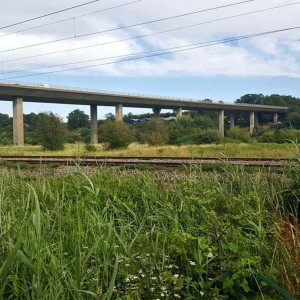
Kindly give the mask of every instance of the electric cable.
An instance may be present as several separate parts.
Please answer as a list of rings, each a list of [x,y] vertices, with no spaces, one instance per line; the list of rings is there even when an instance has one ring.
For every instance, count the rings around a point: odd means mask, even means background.
[[[224,8],[238,5],[256,1],[257,0],[247,0],[245,1],[237,2],[220,6],[215,7],[196,11],[191,12],[177,15],[158,19],[144,22],[136,24],[123,26],[115,28],[99,31],[84,34],[75,36],[72,36],[64,38],[33,44],[25,46],[19,47],[14,48],[0,51],[0,53],[5,53],[23,49],[26,49],[39,46],[55,43],[69,40],[74,39],[81,38],[89,36],[101,34],[116,31],[131,28],[144,25],[148,25],[150,24],[164,21],[183,17],[197,14],[210,11]]]
[[[155,51],[160,53],[153,54],[137,57],[131,57],[121,60],[110,62],[77,67],[67,69],[50,71],[32,74],[23,75],[21,76],[16,76],[7,78],[3,78],[0,80],[10,80],[12,79],[28,77],[44,75],[63,72],[89,68],[115,64],[126,62],[139,60],[149,58],[162,56],[172,54],[189,51],[193,50],[212,46],[247,39],[276,33],[289,31],[293,30],[300,29],[300,26],[294,26],[296,27],[291,27],[275,30],[252,34],[240,36],[219,40],[208,42],[203,42],[207,44],[201,43],[175,47],[157,50],[148,51],[142,53],[145,54],[150,53]],[[178,50],[172,50],[176,48]]]
[[[53,15],[68,11],[77,8],[89,5],[103,0],[94,0],[92,1],[86,2],[78,5],[63,9],[49,13],[36,17],[35,17],[25,20],[15,23],[1,27],[0,26],[0,30],[12,27],[18,25],[33,21],[39,19],[47,17]]]
[[[284,7],[295,5],[300,5],[300,0],[299,2],[277,6],[267,8],[253,11],[244,13],[207,21],[190,25],[178,27],[148,34],[140,35],[119,40],[100,43],[84,46],[68,49],[39,54],[35,55],[18,58],[7,60],[0,62],[3,64],[5,63],[18,61],[33,58],[41,57],[56,54],[64,53],[72,51],[81,50],[89,48],[101,46],[118,43],[124,42],[157,35],[171,32],[184,29],[190,28],[212,23],[226,20],[253,14],[272,10]],[[3,75],[9,72],[2,72]],[[16,70],[16,72],[23,71],[21,70]]]

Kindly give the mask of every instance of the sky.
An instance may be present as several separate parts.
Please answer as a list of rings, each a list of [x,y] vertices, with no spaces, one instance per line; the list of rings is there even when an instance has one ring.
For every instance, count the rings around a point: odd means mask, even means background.
[[[208,98],[216,101],[233,102],[244,94],[254,93],[291,95],[300,98],[300,0],[254,0],[250,1],[230,0],[104,0],[27,22],[23,21],[88,2],[84,0],[43,1],[31,0],[0,0],[0,82],[26,82],[122,92],[190,98],[202,100]],[[73,110],[78,108],[88,113],[90,107],[84,106],[24,103],[24,113],[52,111],[65,118]],[[279,30],[293,27],[299,27],[294,29],[225,43],[226,39]],[[12,104],[0,100],[0,113],[12,114]],[[110,112],[114,113],[114,107],[98,107],[98,114],[100,119]],[[175,50],[180,52],[140,59],[136,58]],[[124,112],[143,113],[151,110],[126,108]]]

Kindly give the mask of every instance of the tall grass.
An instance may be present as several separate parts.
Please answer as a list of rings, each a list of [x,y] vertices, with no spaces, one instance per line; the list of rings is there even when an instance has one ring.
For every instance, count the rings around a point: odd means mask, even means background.
[[[95,175],[89,177],[80,171],[60,178],[25,177],[17,173],[0,173],[0,299],[192,299],[249,299],[253,297],[268,299],[277,299],[271,289],[260,284],[251,270],[252,265],[274,280],[279,280],[272,258],[276,241],[269,237],[276,234],[272,208],[280,209],[283,205],[280,193],[288,183],[270,174],[248,174],[234,167],[227,167],[223,174],[195,172],[184,179],[170,180],[164,177],[156,178],[150,173],[142,172],[131,175],[121,171],[117,174],[107,169],[99,169]]]
[[[203,145],[169,146],[171,145],[161,146],[152,146],[133,143],[127,149],[113,150],[107,150],[101,145],[96,145],[95,150],[88,151],[84,144],[79,143],[77,144],[67,144],[64,151],[45,151],[39,146],[14,147],[2,146],[0,148],[0,155],[27,155],[31,156],[52,155],[65,156],[63,155],[76,156],[90,155],[107,156],[175,156],[198,157],[256,157],[279,158],[289,158],[297,156],[298,152],[296,147],[290,143],[285,144],[257,143],[248,144],[242,143],[235,144]]]

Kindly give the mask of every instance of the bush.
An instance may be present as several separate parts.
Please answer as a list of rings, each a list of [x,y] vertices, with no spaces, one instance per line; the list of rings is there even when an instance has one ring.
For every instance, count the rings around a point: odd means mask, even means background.
[[[276,140],[276,142],[281,143],[286,143],[292,141],[296,142],[300,141],[300,130],[292,129],[280,129],[282,130],[278,130],[275,134]]]
[[[95,152],[97,150],[96,146],[92,144],[86,143],[84,147],[85,151],[90,152]]]
[[[39,114],[38,127],[37,126],[36,136],[39,142],[45,150],[64,150],[64,144],[67,132],[66,127],[61,118],[57,115],[51,112],[47,113],[43,113]]]
[[[274,131],[268,131],[264,132],[261,136],[256,137],[256,138],[259,142],[268,143],[272,143],[276,142],[276,138],[275,133]]]
[[[167,144],[169,140],[169,136],[168,129],[164,121],[161,120],[157,118],[154,118],[156,119],[152,119],[149,123],[142,124],[144,125],[139,128],[141,129],[138,138],[139,141],[150,145],[162,145]]]
[[[242,128],[236,127],[234,128],[230,128],[227,132],[226,137],[228,137],[230,139],[245,143],[250,143],[251,141],[251,134],[249,130],[245,128]]]
[[[117,149],[124,148],[128,147],[129,144],[134,141],[134,133],[132,129],[127,125],[122,122],[118,122],[111,120],[105,120],[101,125],[99,129],[100,134],[99,136],[99,140],[107,144],[107,148],[110,149]]]

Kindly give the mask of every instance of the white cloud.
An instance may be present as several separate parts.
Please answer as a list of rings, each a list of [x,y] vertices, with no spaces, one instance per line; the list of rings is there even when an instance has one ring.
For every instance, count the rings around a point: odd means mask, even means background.
[[[234,44],[225,44],[144,60],[95,67],[78,71],[87,75],[126,76],[195,76],[218,75],[247,76],[275,76],[300,77],[300,46],[299,29],[256,38],[248,41],[241,41]],[[267,12],[263,12],[242,17],[172,32],[143,39],[136,39],[113,44],[29,59],[3,64],[4,72],[14,70],[48,66],[103,58],[183,45],[247,34],[261,32],[293,26],[300,26],[298,19],[300,4]],[[144,33],[149,33],[212,20],[269,7],[291,3],[296,1],[282,0],[274,0],[270,1],[256,0],[243,5],[235,6],[164,22],[160,22],[126,30],[115,31],[80,39],[75,39],[0,54],[0,61],[4,61],[34,55],[100,43],[105,43],[124,39]],[[209,1],[187,0],[145,0],[133,5],[93,15],[76,20],[76,34],[83,34],[156,19],[217,6],[235,2],[226,0]],[[2,0],[0,7],[0,27],[29,18],[70,6],[82,3],[84,1],[53,1],[19,0],[17,4],[7,0]],[[74,25],[72,20],[54,25],[0,38],[0,51],[67,37],[74,35]],[[79,9],[6,29],[0,31],[0,35],[33,26],[80,15],[127,2],[126,0],[109,2],[106,0],[94,5],[83,7]],[[92,64],[98,64],[114,61],[110,59],[101,61],[69,66],[69,68]],[[10,77],[15,74],[3,74],[2,78]],[[46,71],[42,69],[34,72]],[[71,73],[65,71],[66,76]]]

